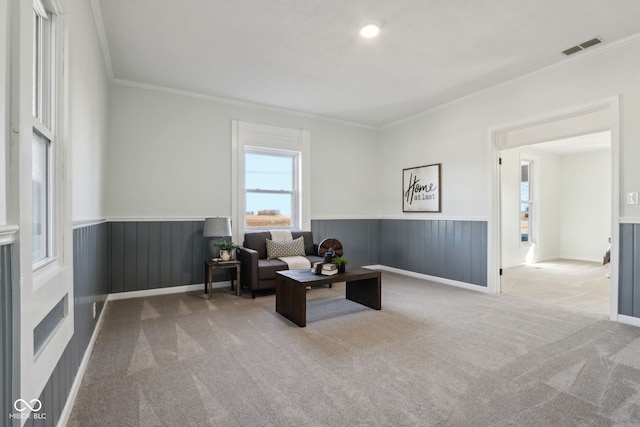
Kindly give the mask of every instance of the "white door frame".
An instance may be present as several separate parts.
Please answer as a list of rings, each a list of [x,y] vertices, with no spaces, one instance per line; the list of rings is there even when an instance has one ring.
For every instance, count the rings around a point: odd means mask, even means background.
[[[536,117],[529,118],[513,123],[499,126],[489,129],[491,188],[491,211],[488,226],[488,289],[490,293],[497,293],[501,291],[500,271],[501,267],[501,223],[499,154],[501,150],[555,139],[547,136],[541,140],[522,142],[514,141],[513,135],[546,126],[549,133],[561,128],[564,121],[566,125],[564,131],[569,127],[573,134],[564,134],[557,139],[605,130],[611,130],[611,271],[610,320],[618,321],[618,301],[619,229],[620,225],[619,210],[620,205],[619,184],[619,173],[620,117],[619,96],[615,96],[600,101]],[[588,130],[570,128],[569,122],[595,114],[605,117],[606,129],[601,128]]]

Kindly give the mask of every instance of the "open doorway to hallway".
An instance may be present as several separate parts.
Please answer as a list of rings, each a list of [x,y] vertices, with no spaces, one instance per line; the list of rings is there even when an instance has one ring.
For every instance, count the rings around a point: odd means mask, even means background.
[[[500,188],[501,210],[502,292],[573,310],[585,311],[606,316],[610,311],[611,282],[608,276],[609,264],[602,264],[611,238],[611,131],[606,131],[581,136],[522,146],[501,151]]]

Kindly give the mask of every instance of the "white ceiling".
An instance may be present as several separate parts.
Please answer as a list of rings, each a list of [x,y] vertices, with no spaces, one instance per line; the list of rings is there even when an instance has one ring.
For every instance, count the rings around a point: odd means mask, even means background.
[[[611,145],[611,131],[604,131],[595,133],[535,144],[528,146],[537,150],[557,155],[567,155],[593,151],[597,151],[610,149]]]
[[[147,85],[287,109],[377,127],[391,123],[463,96],[568,59],[560,51],[598,36],[604,42],[588,50],[595,50],[640,32],[640,0],[245,0],[91,0],[113,81]],[[378,39],[366,40],[358,36],[358,29],[369,21],[382,25]]]

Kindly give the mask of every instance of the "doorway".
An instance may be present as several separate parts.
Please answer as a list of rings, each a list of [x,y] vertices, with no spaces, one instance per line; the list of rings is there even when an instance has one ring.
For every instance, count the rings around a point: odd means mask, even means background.
[[[609,319],[618,321],[618,256],[619,226],[619,97],[614,97],[600,101],[524,120],[490,129],[491,175],[491,212],[488,225],[488,290],[492,293],[502,292],[503,253],[502,246],[501,168],[499,164],[501,152],[509,149],[607,131],[610,131],[611,147],[610,158],[611,170],[610,235],[611,233],[609,304]],[[536,226],[535,220],[532,226]]]
[[[501,277],[501,292],[552,306],[604,315],[609,314],[610,300],[609,265],[603,265],[603,259],[607,251],[611,234],[611,131],[604,131],[586,135],[521,146],[500,151],[501,165],[501,254],[503,273]]]

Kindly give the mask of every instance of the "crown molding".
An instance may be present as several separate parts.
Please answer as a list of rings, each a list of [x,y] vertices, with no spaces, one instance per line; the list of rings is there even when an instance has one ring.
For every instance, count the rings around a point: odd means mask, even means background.
[[[600,44],[542,68],[451,100],[392,122],[378,126],[349,121],[327,116],[263,104],[188,91],[162,86],[143,83],[115,77],[102,14],[100,6],[100,0],[90,0],[97,32],[106,67],[109,80],[111,84],[162,92],[180,96],[188,97],[238,106],[252,108],[330,122],[338,124],[378,131],[388,129],[438,110],[460,103],[505,85],[525,79],[548,70],[604,53],[640,39],[640,33],[635,34],[619,40],[611,42],[604,41]]]
[[[112,63],[110,56],[110,52],[108,44],[104,22],[100,7],[99,0],[90,0],[90,3],[96,27],[96,30],[104,60],[108,78],[112,84],[114,80],[114,75]]]
[[[311,119],[334,123],[353,127],[357,127],[372,130],[378,130],[379,127],[335,118],[327,116],[299,111],[285,108],[228,98],[188,91],[162,86],[142,83],[124,79],[114,78],[110,78],[111,84],[142,89],[208,101],[221,103],[241,107],[257,109],[270,112],[286,114]]]
[[[418,118],[438,110],[447,108],[484,94],[501,87],[518,81],[527,79],[538,74],[570,63],[579,61],[614,50],[627,44],[640,40],[640,32],[628,37],[615,41],[603,43],[566,58],[558,62],[511,79],[496,84],[454,99],[417,113],[379,127],[380,130],[385,130]]]

